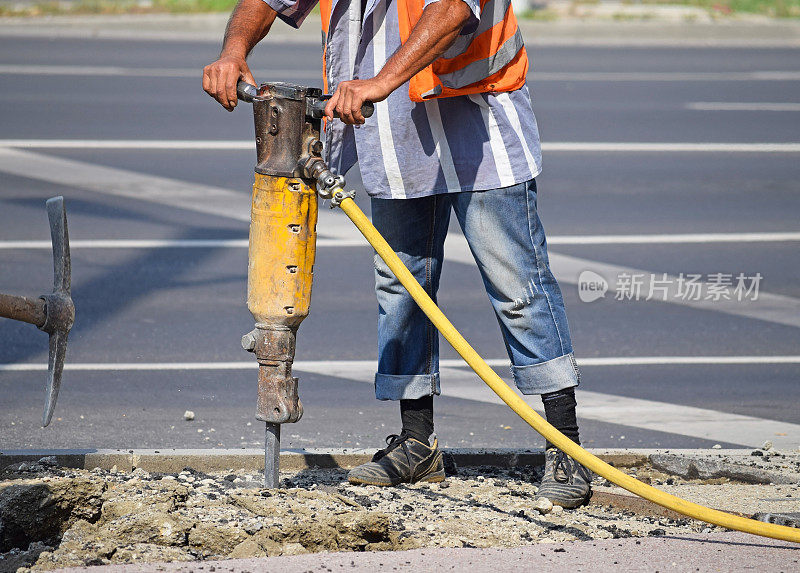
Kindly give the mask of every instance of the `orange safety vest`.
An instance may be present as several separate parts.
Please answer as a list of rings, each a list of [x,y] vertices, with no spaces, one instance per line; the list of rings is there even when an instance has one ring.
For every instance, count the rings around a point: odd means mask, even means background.
[[[521,88],[525,83],[529,64],[522,36],[510,0],[481,0],[481,12],[479,24],[471,34],[459,37],[456,41],[441,57],[412,77],[409,83],[409,96],[411,100],[421,102],[429,99],[490,92],[507,92]],[[396,0],[398,11],[401,42],[405,43],[421,16],[424,8],[424,0]],[[333,0],[320,0],[323,35],[327,39]],[[326,76],[324,80],[326,92],[328,87]]]

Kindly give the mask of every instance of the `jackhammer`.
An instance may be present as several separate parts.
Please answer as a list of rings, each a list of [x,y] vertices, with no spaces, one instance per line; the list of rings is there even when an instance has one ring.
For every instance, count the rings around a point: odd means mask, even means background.
[[[304,412],[298,394],[298,380],[292,374],[297,329],[309,312],[316,244],[317,196],[333,199],[336,193],[342,192],[344,178],[331,172],[322,158],[323,145],[320,140],[320,128],[327,97],[318,89],[283,83],[265,83],[258,88],[240,81],[237,87],[239,99],[253,104],[257,157],[251,207],[247,305],[255,320],[255,328],[241,338],[243,349],[254,353],[259,364],[256,418],[266,423],[265,442],[265,487],[277,487],[279,478],[280,424],[297,422]],[[367,103],[362,111],[365,117],[372,116],[373,106]]]

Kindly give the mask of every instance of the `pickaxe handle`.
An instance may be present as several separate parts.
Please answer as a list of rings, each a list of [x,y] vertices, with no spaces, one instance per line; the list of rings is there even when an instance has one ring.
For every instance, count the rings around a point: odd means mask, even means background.
[[[27,297],[4,294],[0,293],[0,317],[7,318],[32,324],[38,327],[42,326],[46,319],[46,305],[44,300],[40,298],[35,299]]]

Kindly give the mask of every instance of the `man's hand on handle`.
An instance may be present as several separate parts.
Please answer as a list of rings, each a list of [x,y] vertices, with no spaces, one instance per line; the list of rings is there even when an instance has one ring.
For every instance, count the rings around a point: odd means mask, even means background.
[[[345,124],[365,124],[365,119],[362,112],[362,106],[367,102],[377,102],[385,100],[394,89],[376,77],[368,80],[352,80],[339,83],[336,90],[331,98],[327,103],[324,113],[329,119],[333,119],[335,113]]]
[[[203,69],[203,89],[229,111],[233,111],[237,104],[237,81],[243,80],[252,85],[257,85],[249,68],[244,58],[240,58],[233,56],[223,56]]]
[[[461,0],[442,0],[426,6],[420,19],[414,27],[408,39],[389,59],[375,78],[340,82],[325,109],[325,115],[332,120],[335,110],[345,124],[364,124],[364,118],[361,112],[361,107],[365,101],[377,102],[385,100],[394,90],[398,88],[444,53],[454,42],[471,15],[470,7]]]
[[[219,59],[205,67],[203,71],[203,89],[229,111],[233,111],[237,104],[237,81],[243,80],[253,85],[257,85],[247,64],[246,57],[257,43],[266,36],[277,15],[276,11],[262,0],[240,0],[230,17],[226,30],[222,49]]]

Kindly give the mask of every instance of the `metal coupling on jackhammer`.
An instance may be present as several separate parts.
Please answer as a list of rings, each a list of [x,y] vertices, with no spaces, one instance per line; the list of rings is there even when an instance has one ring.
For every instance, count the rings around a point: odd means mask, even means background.
[[[320,155],[309,155],[302,158],[299,162],[299,166],[305,177],[315,180],[318,194],[322,199],[331,199],[338,190],[342,189],[345,184],[344,176],[334,174],[329,168]],[[313,143],[309,150],[313,153]]]
[[[321,156],[322,147],[320,141],[312,141],[308,149],[309,154],[300,159],[298,166],[306,178],[315,180],[318,195],[323,199],[331,199],[331,208],[338,207],[346,197],[354,198],[356,191],[344,191],[345,179],[343,175],[336,175],[329,168]]]

